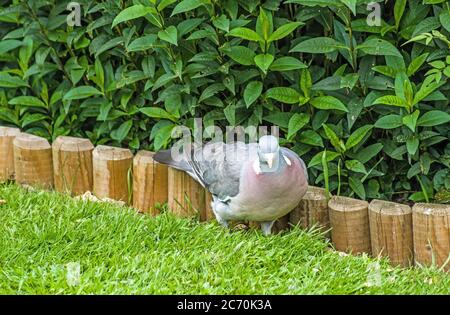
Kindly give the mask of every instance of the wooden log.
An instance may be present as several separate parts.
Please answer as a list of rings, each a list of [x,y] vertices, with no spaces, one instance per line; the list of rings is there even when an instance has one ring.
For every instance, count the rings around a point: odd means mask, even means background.
[[[13,142],[14,148],[14,166],[16,174],[16,180],[18,184],[32,186],[44,189],[49,189],[53,187],[53,171],[52,150],[48,141],[44,138],[24,133],[17,135]]]
[[[131,178],[129,178],[129,173],[132,167],[133,159],[133,155],[129,149],[118,148],[102,145],[98,145],[93,152],[93,194],[99,198],[107,198],[127,202],[131,202]]]
[[[330,199],[328,204],[329,210],[330,224],[332,229],[331,234],[332,242],[337,251],[350,252],[355,254],[364,252],[369,253],[371,252],[371,248],[368,213],[368,202],[346,197],[335,196]]]
[[[272,234],[277,234],[281,232],[286,231],[290,229],[290,223],[289,225],[290,219],[290,214],[288,214],[284,216],[277,219],[272,227],[272,231],[271,229]]]
[[[414,256],[416,264],[427,265],[431,265],[434,261],[437,267],[441,267],[446,261],[447,263],[443,270],[450,271],[450,263],[448,260],[450,253],[450,205],[423,203],[418,203],[413,206],[412,212],[414,247]]]
[[[171,212],[180,217],[196,217],[203,221],[206,217],[205,208],[205,193],[204,188],[185,172],[169,167],[168,172],[168,207]]]
[[[9,180],[13,180],[15,176],[14,163],[14,151],[13,142],[16,136],[20,134],[20,130],[16,128],[4,127],[0,127],[0,182],[8,181]]]
[[[205,190],[205,221],[208,221],[215,220],[215,215],[212,209],[212,204],[211,206],[212,199],[213,201],[212,195],[206,188]]]
[[[404,205],[392,202],[377,200],[373,200],[369,205],[369,215],[371,242],[373,255],[387,256],[394,265],[409,266],[413,261],[413,246],[412,223],[412,214],[411,209],[408,205]]]
[[[73,196],[77,196],[93,190],[93,171],[92,152],[94,147],[90,140],[86,139],[62,136],[59,136],[52,145],[53,156],[54,178],[55,190],[61,192],[68,193]]]
[[[306,229],[316,225],[324,230],[329,230],[330,226],[328,206],[328,197],[325,189],[313,186],[309,186],[307,191],[297,207],[291,212],[289,220],[291,224],[298,225],[302,228]],[[325,236],[329,237],[330,233],[329,231]]]
[[[159,209],[155,206],[165,204],[168,199],[168,169],[167,165],[161,164],[153,160],[154,153],[152,152],[142,150],[137,153],[133,162],[133,206],[140,211],[155,215],[159,214]]]

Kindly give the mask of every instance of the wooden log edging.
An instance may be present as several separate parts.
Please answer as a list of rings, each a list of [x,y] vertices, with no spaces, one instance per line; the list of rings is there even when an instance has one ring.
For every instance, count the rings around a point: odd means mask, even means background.
[[[77,196],[93,190],[93,169],[92,154],[94,147],[90,140],[86,139],[70,137],[60,136],[55,141],[52,146],[55,190],[59,192],[68,193],[74,196]]]
[[[2,127],[0,125],[0,153],[1,151],[0,158],[0,182],[8,181],[9,180],[13,180],[15,176],[14,163],[14,149],[13,142],[17,135],[21,134],[20,129],[16,128]]]
[[[15,137],[13,142],[14,148],[14,165],[16,176],[16,182],[22,185],[34,186],[38,188],[49,189],[53,187],[54,176],[53,175],[52,149],[48,141],[44,138],[24,133],[21,133]]]
[[[416,203],[412,209],[413,232],[414,238],[414,255],[416,264],[425,265],[434,265],[447,271],[450,271],[450,205],[423,203]]]
[[[332,242],[336,250],[355,254],[364,253],[371,254],[371,246],[368,213],[368,202],[347,197],[333,196],[328,203],[331,229],[331,236]]]
[[[93,171],[94,175],[93,180],[93,194],[99,198],[107,198],[125,202],[127,203],[131,201],[131,193],[130,189],[131,185],[129,174],[132,169],[133,155],[129,149],[118,148],[104,145],[98,145],[93,152]]]
[[[300,203],[289,215],[289,222],[293,225],[298,225],[303,228],[306,229],[316,225],[323,230],[330,230],[330,225],[328,203],[329,199],[325,189],[313,186],[309,186],[307,191]],[[326,232],[325,236],[330,238],[330,232]]]
[[[153,215],[160,213],[155,206],[165,204],[168,200],[168,167],[153,160],[154,153],[152,152],[141,150],[136,155],[133,161],[133,207],[142,212],[146,212]]]
[[[205,202],[206,196],[204,188],[189,175],[182,171],[169,167],[168,170],[168,205],[169,211],[180,217],[198,217],[201,221],[205,221],[206,217],[206,207]]]
[[[393,264],[406,267],[412,264],[413,260],[413,243],[412,220],[412,212],[409,206],[392,202],[379,200],[373,200],[369,205],[369,213],[370,231],[373,256],[387,256]]]
[[[57,191],[69,192],[73,195],[80,194],[91,189],[98,198],[106,198],[130,202],[133,194],[132,204],[138,211],[157,214],[154,208],[155,204],[167,202],[171,212],[180,217],[197,217],[202,221],[214,219],[214,214],[211,208],[211,194],[186,173],[159,164],[152,159],[153,153],[146,151],[139,151],[134,159],[131,150],[100,145],[95,148],[89,140],[69,137],[59,137],[51,146],[46,139],[20,132],[18,128],[0,127],[0,182],[13,179],[19,184],[47,189],[54,187]],[[307,229],[316,224],[324,228],[331,228],[332,242],[336,250],[357,253],[370,253],[374,256],[387,256],[394,265],[409,266],[414,259],[416,265],[433,265],[450,272],[450,205],[417,203],[411,208],[406,205],[373,199],[370,204],[365,201],[346,197],[332,197],[329,201],[324,189],[310,186],[307,193],[297,208],[288,215],[278,220],[273,229],[274,234],[290,225],[298,225]],[[72,186],[64,177],[77,178]],[[63,161],[69,161],[68,166]]]

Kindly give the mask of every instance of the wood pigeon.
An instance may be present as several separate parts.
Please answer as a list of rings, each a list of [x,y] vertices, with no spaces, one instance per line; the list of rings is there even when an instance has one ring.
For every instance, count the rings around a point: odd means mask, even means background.
[[[204,187],[210,191],[213,197],[212,208],[218,222],[227,227],[229,221],[243,221],[247,220],[260,222],[262,230],[265,235],[270,234],[273,223],[279,218],[285,215],[295,208],[306,192],[308,185],[308,176],[305,163],[295,152],[280,146],[276,137],[269,135],[265,135],[260,138],[258,143],[249,143],[237,142],[231,143],[217,142],[191,148],[189,154],[184,149],[175,159],[174,150],[166,150],[157,152],[154,157],[156,161],[187,172]]]

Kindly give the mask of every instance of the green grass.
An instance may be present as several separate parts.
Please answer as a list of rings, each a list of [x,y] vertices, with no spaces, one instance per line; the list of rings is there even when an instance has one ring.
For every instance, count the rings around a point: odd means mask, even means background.
[[[328,245],[316,231],[306,232],[296,228],[287,233],[266,238],[258,231],[253,230],[244,232],[226,230],[214,223],[198,223],[193,220],[179,219],[167,214],[154,217],[137,214],[131,209],[123,208],[108,204],[77,201],[62,195],[40,191],[28,192],[14,185],[0,185],[0,199],[6,200],[6,204],[0,205],[0,294],[93,294],[263,294],[450,294],[450,276],[433,268],[400,269],[389,266],[388,262],[363,256],[341,256],[337,253],[329,250]],[[71,263],[80,264],[81,275],[78,284],[70,286],[67,281],[67,266]]]

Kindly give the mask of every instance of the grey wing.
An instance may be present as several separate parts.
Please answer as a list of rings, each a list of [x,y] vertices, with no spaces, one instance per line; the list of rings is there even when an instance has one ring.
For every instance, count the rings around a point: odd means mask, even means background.
[[[302,166],[305,177],[307,182],[309,182],[309,178],[306,165],[304,161],[300,158],[298,154],[291,150],[287,148],[282,147],[281,150],[283,154],[289,157],[293,157],[297,158]]]
[[[225,201],[232,197],[236,196],[239,192],[240,177],[242,168],[245,163],[254,157],[255,146],[252,144],[247,145],[241,142],[227,144],[221,143],[216,143],[208,144],[197,150],[195,150],[193,158],[189,163],[196,176],[200,181],[213,195],[217,196],[220,200]]]

